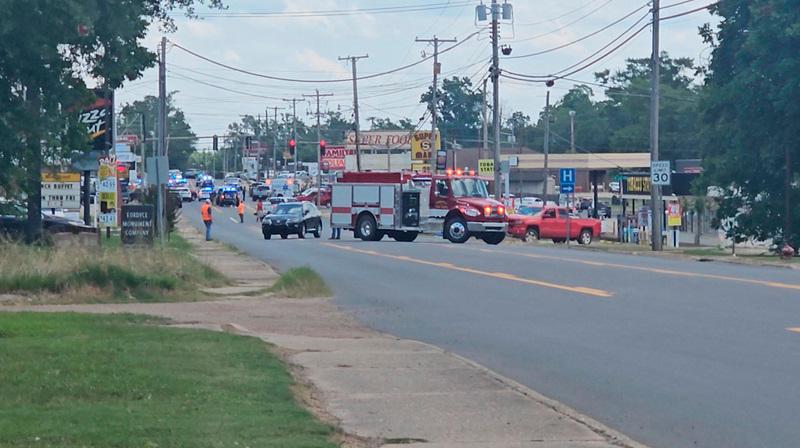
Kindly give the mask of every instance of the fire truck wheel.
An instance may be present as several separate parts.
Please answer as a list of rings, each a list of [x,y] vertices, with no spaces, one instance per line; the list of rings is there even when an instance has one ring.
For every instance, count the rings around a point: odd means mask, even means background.
[[[466,221],[460,217],[454,217],[447,221],[444,226],[444,236],[453,243],[459,244],[464,243],[469,239],[470,235],[468,230]]]
[[[402,231],[394,234],[393,237],[396,241],[401,242],[412,242],[418,237],[418,232],[408,231]]]
[[[366,214],[359,217],[357,224],[357,229],[359,237],[364,241],[374,241],[378,239],[377,225],[375,220],[370,214]]]
[[[500,244],[505,238],[505,233],[499,232],[492,232],[490,233],[485,233],[482,238],[487,244],[494,245]]]

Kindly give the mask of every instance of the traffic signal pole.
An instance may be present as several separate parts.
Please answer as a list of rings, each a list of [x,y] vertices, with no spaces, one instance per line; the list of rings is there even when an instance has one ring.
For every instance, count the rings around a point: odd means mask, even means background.
[[[297,123],[296,114],[296,103],[303,100],[303,98],[293,98],[289,99],[283,99],[283,101],[290,102],[292,103],[292,113],[293,117],[292,126],[292,140],[296,141],[296,127]],[[296,153],[292,155],[294,160],[294,174],[295,172],[294,180],[295,184],[297,182],[298,164],[299,155],[297,151],[294,152]]]
[[[321,188],[321,144],[322,140],[321,135],[321,124],[320,119],[321,115],[320,110],[320,97],[328,97],[333,96],[333,93],[321,94],[317,88],[314,95],[308,95],[304,94],[303,97],[316,97],[316,126],[318,146],[317,153],[317,185],[318,191],[316,199],[316,204],[318,208],[320,206]]]

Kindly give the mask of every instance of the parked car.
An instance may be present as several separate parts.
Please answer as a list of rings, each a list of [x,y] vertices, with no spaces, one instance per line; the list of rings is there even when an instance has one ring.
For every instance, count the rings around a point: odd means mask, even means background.
[[[527,206],[543,208],[545,204],[541,198],[535,197],[521,197],[518,202],[519,206]]]
[[[319,189],[316,187],[312,187],[307,189],[295,198],[300,201],[308,201],[316,204],[317,193]],[[321,189],[320,198],[320,206],[325,206],[330,205],[331,201],[331,191],[330,186],[323,185]]]
[[[219,206],[236,206],[236,197],[238,196],[239,190],[237,186],[226,185],[218,189],[214,199],[214,202]]]
[[[19,203],[14,201],[7,201],[5,202],[0,202],[0,235],[13,238],[18,238],[24,236],[27,223],[27,211],[26,207]],[[97,229],[80,221],[76,221],[42,212],[42,225],[45,232],[51,233],[84,233],[82,232],[96,233]]]
[[[267,198],[267,202],[264,209],[265,213],[269,214],[270,213],[274,213],[278,205],[283,203],[294,202],[293,198],[278,196]]]
[[[569,215],[567,209],[559,207],[546,207],[540,212],[531,216],[517,214],[509,217],[509,234],[524,240],[538,240],[542,238],[548,238],[556,242],[563,242],[568,239],[577,240],[579,244],[589,245],[596,238],[600,236],[601,228],[601,220],[590,218],[580,218]],[[569,235],[567,234],[568,220],[569,222]]]
[[[250,195],[252,200],[255,201],[259,199],[263,200],[267,200],[270,195],[270,189],[267,185],[261,184],[254,184],[250,189]]]
[[[194,179],[198,176],[199,172],[199,170],[193,168],[189,168],[191,169],[187,169],[183,174],[183,178],[184,177],[188,179]]]
[[[319,238],[322,231],[322,219],[319,211],[314,204],[307,202],[289,202],[278,205],[274,212],[267,215],[262,219],[262,232],[264,239],[270,240],[273,234],[280,235],[282,239],[287,239],[289,234],[297,234],[298,238],[305,238],[306,233],[312,233],[315,238]]]

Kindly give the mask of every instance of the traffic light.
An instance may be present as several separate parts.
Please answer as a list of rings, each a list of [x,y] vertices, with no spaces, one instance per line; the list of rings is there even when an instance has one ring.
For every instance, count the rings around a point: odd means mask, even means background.
[[[247,150],[250,150],[252,147],[252,137],[250,136],[246,136],[245,139],[245,146]]]
[[[325,156],[326,150],[326,141],[324,140],[320,140],[319,144],[320,152],[320,157]]]
[[[212,148],[214,151],[218,151],[218,137],[217,135],[213,135],[212,140]]]
[[[290,139],[288,143],[288,148],[291,156],[294,156],[296,148],[296,143],[295,139]]]

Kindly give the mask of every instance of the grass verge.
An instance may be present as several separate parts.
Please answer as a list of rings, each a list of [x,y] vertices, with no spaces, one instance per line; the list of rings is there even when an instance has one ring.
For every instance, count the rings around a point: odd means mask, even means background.
[[[278,294],[285,297],[295,298],[312,297],[328,297],[332,295],[332,292],[320,275],[309,267],[305,266],[289,269],[281,275],[274,285],[270,288],[270,292]]]
[[[65,246],[42,247],[11,243],[0,243],[0,293],[23,294],[31,297],[29,302],[69,303],[84,302],[144,302],[190,300],[198,296],[196,292],[199,287],[223,286],[227,280],[218,272],[187,254],[191,249],[189,243],[179,236],[173,235],[167,247],[122,247],[113,240],[104,240],[100,248]]]
[[[161,320],[144,316],[23,313],[0,313],[0,407],[0,446],[12,448],[33,446],[50,447],[334,447],[332,428],[319,422],[297,404],[291,391],[292,381],[284,366],[267,350],[263,342],[254,338],[207,331],[153,326]]]

